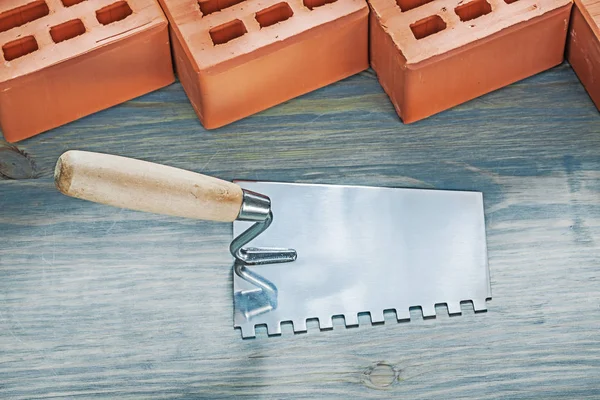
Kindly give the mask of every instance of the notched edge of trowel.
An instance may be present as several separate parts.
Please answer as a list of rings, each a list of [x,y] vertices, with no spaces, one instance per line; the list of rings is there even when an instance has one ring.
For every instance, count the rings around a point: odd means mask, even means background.
[[[307,333],[314,330],[314,324],[309,328],[309,322],[314,321],[318,324],[318,331],[326,331],[341,327],[347,329],[367,325],[381,325],[393,320],[389,318],[385,318],[385,314],[395,314],[396,323],[406,322],[422,319],[434,319],[438,316],[446,315],[450,317],[461,315],[472,310],[474,314],[487,312],[487,302],[493,298],[489,297],[484,299],[461,300],[460,302],[438,303],[432,306],[415,305],[399,312],[395,307],[376,312],[368,311],[319,317],[310,317],[303,320],[285,320],[278,323],[257,323],[235,324],[234,328],[241,331],[242,339],[256,338],[256,328],[264,328],[267,337],[278,336],[282,335],[282,325],[292,325],[293,333],[298,334]],[[359,321],[363,315],[370,317],[370,324]],[[334,325],[333,320],[343,319],[343,325]],[[446,308],[445,314],[441,308]]]

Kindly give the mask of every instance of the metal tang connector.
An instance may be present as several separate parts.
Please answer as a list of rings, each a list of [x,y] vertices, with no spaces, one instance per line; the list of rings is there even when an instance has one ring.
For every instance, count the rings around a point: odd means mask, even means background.
[[[269,197],[247,190],[243,189],[243,200],[237,220],[255,222],[252,226],[232,240],[230,247],[230,253],[235,258],[234,272],[241,278],[260,289],[266,297],[268,304],[246,312],[248,318],[273,310],[277,307],[277,288],[272,282],[246,267],[248,266],[290,262],[297,260],[297,253],[294,249],[280,248],[256,248],[252,247],[244,248],[244,246],[265,231],[271,224],[273,220],[273,215],[271,211],[271,203]]]

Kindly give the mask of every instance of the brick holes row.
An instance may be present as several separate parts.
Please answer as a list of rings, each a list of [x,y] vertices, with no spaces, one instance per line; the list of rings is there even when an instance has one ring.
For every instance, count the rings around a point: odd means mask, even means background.
[[[293,11],[287,2],[281,2],[257,12],[254,17],[262,29],[286,20],[293,16]],[[208,30],[214,45],[223,44],[242,36],[248,32],[242,20],[236,19]],[[245,0],[199,0],[198,4],[204,16],[223,9],[240,3]],[[318,7],[335,2],[336,0],[303,0],[304,5],[311,10]]]
[[[236,38],[243,36],[247,31],[245,26],[241,20],[237,19],[208,30],[214,45],[224,44]],[[282,2],[262,10],[256,13],[255,17],[261,28],[267,27],[286,20],[293,16],[293,12],[288,3]],[[233,0],[227,0],[231,2]]]
[[[43,17],[49,14],[49,10],[47,5],[44,0],[39,0],[5,12],[0,15],[0,33]],[[5,60],[10,61],[34,52],[40,48],[33,34],[7,43],[2,48]],[[133,13],[127,2],[123,0],[102,8],[96,11],[96,17],[99,23],[106,25],[122,20]],[[80,19],[74,19],[50,28],[50,34],[52,39],[56,44],[76,37],[85,33],[86,29],[83,23]],[[64,6],[69,7],[87,0],[61,0]]]
[[[197,0],[199,8],[204,16],[214,13],[241,3],[246,0]],[[318,7],[337,1],[338,0],[303,0],[303,5],[311,10]],[[63,0],[66,1],[83,1],[81,0]],[[417,1],[415,0],[398,0],[401,1]],[[287,4],[287,8],[291,9]],[[428,1],[433,1],[431,0],[425,0]],[[275,7],[280,5],[276,5]]]
[[[18,27],[48,15],[50,11],[48,6],[44,0],[37,0],[4,12],[0,14],[0,32],[4,32],[13,28]],[[60,0],[65,7],[69,7],[82,2],[86,0]]]
[[[433,15],[420,20],[410,25],[410,28],[416,40],[424,38],[439,32],[446,28],[446,22],[438,15]],[[491,5],[485,0],[474,0],[463,4],[458,5],[454,10],[462,22],[470,21],[490,13],[492,9]],[[432,0],[396,0],[398,6],[402,12],[405,12],[431,2]],[[511,4],[519,0],[503,0],[507,4]]]
[[[293,16],[293,12],[288,3],[282,2],[262,10],[256,13],[255,18],[261,27],[264,28],[286,20]],[[247,33],[247,31],[242,21],[238,19],[226,23],[213,28],[209,32],[214,45],[226,43]]]

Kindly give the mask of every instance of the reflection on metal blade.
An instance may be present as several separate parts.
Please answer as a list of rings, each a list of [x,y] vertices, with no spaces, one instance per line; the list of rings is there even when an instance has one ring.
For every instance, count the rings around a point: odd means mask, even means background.
[[[247,245],[251,247],[292,247],[298,252],[296,262],[247,267],[275,285],[277,297],[275,301],[235,274],[233,278],[234,302],[234,326],[241,328],[243,337],[255,337],[255,326],[265,324],[269,335],[281,333],[281,322],[292,321],[295,332],[306,331],[306,319],[318,318],[321,329],[332,327],[332,317],[343,315],[347,326],[358,324],[358,313],[370,312],[372,322],[383,322],[383,310],[396,310],[398,320],[409,318],[409,307],[421,306],[424,316],[435,315],[435,304],[447,304],[450,313],[460,313],[460,302],[471,300],[476,311],[486,310],[486,300],[491,298],[482,193],[471,192],[255,182],[237,182],[243,188],[264,194],[271,198],[274,218],[272,226]],[[252,223],[235,221],[233,232],[234,238],[248,228]]]

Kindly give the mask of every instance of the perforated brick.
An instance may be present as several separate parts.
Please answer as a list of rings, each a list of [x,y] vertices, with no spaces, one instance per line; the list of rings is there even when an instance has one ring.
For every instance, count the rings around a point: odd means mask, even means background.
[[[600,109],[600,3],[596,0],[575,0],[570,24],[567,54],[568,60],[586,89],[598,109]]]
[[[174,77],[170,53],[167,21],[156,0],[1,0],[0,6],[0,126],[6,140],[12,142],[24,139],[162,87],[174,81]]]
[[[371,8],[370,33],[370,51],[371,63],[384,89],[391,99],[399,115],[405,123],[414,122],[557,65],[563,61],[567,29],[571,4],[569,0],[368,0]]]
[[[365,0],[227,0],[159,0],[171,24],[173,49],[177,73],[191,102],[205,128],[217,128],[295,97],[349,76],[368,68],[368,9]]]

